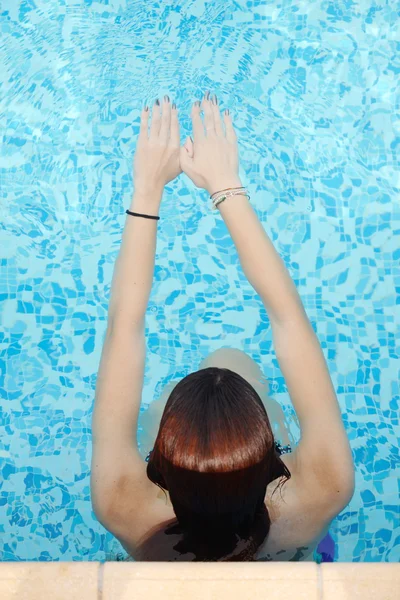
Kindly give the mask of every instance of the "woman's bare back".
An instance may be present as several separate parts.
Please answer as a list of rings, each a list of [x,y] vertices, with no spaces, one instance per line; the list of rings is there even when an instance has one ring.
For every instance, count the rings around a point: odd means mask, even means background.
[[[275,480],[268,485],[265,501],[271,521],[270,531],[264,543],[257,552],[255,560],[276,561],[311,561],[313,552],[321,539],[326,535],[332,518],[326,518],[318,508],[318,498],[311,498],[307,501],[302,491],[298,489],[298,482],[295,471],[295,454],[288,454],[281,457],[283,461],[292,473],[292,477],[287,481],[273,494],[280,480]],[[182,555],[174,549],[181,539],[181,534],[171,533],[171,525],[176,519],[168,493],[164,494],[162,490],[157,490],[157,501],[146,508],[148,528],[147,532],[140,541],[132,538],[129,534],[129,530],[125,531],[123,537],[117,536],[126,551],[137,561],[190,561],[194,559],[194,555]]]
[[[305,494],[304,488],[296,470],[296,448],[289,454],[282,454],[281,458],[291,473],[291,478],[272,494],[281,480],[272,481],[267,488],[265,502],[271,521],[270,531],[264,543],[257,552],[256,559],[285,561],[298,560],[312,560],[312,554],[319,542],[326,534],[333,517],[325,514],[318,497]],[[291,442],[283,413],[277,402],[270,398],[268,383],[258,365],[250,357],[240,350],[231,348],[222,348],[212,353],[201,362],[199,368],[215,366],[228,368],[240,374],[256,389],[264,404],[280,440],[285,444]],[[158,504],[154,507],[154,519],[151,519],[152,544],[146,544],[146,557],[141,552],[138,544],[120,540],[127,551],[137,560],[190,560],[189,556],[181,557],[173,548],[179,542],[180,536],[164,533],[171,523],[176,520],[168,493],[158,489],[157,500]],[[149,432],[149,441],[145,444],[146,452],[152,448],[166,400],[176,383],[172,381],[159,400],[155,403],[152,411],[148,411],[148,421],[143,428]]]

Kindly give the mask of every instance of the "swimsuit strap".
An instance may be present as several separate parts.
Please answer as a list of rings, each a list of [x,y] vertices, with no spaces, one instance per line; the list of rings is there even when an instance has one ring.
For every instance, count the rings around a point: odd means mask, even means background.
[[[276,441],[275,442],[275,447],[278,453],[281,454],[291,453],[292,451],[291,445],[290,444],[286,445],[282,445],[280,442]]]

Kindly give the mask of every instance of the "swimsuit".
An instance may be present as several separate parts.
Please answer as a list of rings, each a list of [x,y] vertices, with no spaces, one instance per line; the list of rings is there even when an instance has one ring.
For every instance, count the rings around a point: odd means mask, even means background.
[[[290,444],[286,445],[285,446],[280,443],[275,441],[275,448],[279,455],[289,453],[293,452]],[[145,460],[147,462],[149,461],[151,454],[154,450],[151,450],[146,457]]]

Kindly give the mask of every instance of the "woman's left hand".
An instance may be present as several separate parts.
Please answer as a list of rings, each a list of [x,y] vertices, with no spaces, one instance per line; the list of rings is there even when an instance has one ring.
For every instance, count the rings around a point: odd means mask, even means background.
[[[162,192],[165,185],[182,173],[180,165],[180,134],[177,108],[172,108],[171,103],[168,96],[164,96],[164,100],[162,104],[162,112],[160,104],[154,104],[151,126],[149,132],[148,125],[150,110],[143,109],[141,117],[140,131],[134,159],[134,184],[135,192]]]

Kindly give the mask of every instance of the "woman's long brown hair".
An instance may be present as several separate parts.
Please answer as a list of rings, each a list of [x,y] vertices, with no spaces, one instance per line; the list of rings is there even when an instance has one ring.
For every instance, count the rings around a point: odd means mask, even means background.
[[[181,380],[172,391],[165,406],[154,448],[147,467],[147,474],[150,480],[164,490],[168,490],[177,520],[162,535],[181,533],[181,541],[174,546],[175,554],[187,560],[204,561],[229,561],[254,560],[254,555],[268,534],[271,522],[264,502],[268,483],[284,475],[283,483],[292,476],[275,449],[274,438],[269,419],[261,399],[253,387],[240,375],[226,368],[209,367],[190,374]]]

